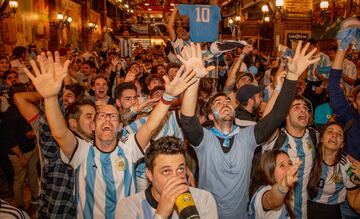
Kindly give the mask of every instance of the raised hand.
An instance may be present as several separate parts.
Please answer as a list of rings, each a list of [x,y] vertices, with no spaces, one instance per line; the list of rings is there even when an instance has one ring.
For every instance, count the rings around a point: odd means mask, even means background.
[[[253,50],[253,47],[251,45],[248,45],[244,46],[244,47],[242,52],[247,55]]]
[[[350,44],[354,44],[355,48],[360,49],[358,44],[359,44],[357,39],[359,38],[360,20],[354,17],[353,17],[345,19],[342,23],[341,23],[339,32],[338,32],[336,36],[338,44],[338,50],[342,51],[346,51],[348,48]]]
[[[297,172],[302,162],[301,161],[298,157],[295,162],[292,166],[290,166],[285,176],[281,182],[281,185],[284,186],[285,186],[290,189],[293,188],[295,184],[298,180]]]
[[[349,160],[351,164],[352,172],[356,174],[356,175],[360,177],[360,161],[357,160],[352,157],[353,156],[347,155],[347,157]]]
[[[195,77],[200,78],[202,78],[207,75],[209,71],[213,70],[216,67],[212,66],[205,68],[202,58],[201,48],[199,43],[195,45],[194,43],[190,43],[190,46],[186,46],[184,47],[182,53],[181,51],[181,56],[177,54],[178,59],[185,65],[186,69],[187,70],[191,70],[190,69],[195,71],[196,75]]]
[[[158,98],[149,99],[141,103],[136,104],[132,107],[132,111],[133,110],[138,113],[141,112],[142,112],[147,109],[152,109],[155,104],[160,100],[160,97],[156,97]]]
[[[111,64],[116,67],[120,60],[120,57],[116,55],[117,56],[112,57],[111,60]]]
[[[277,72],[275,76],[275,87],[282,87],[282,86],[284,82],[285,77],[286,79],[287,73],[286,71],[285,71],[279,71],[281,72]]]
[[[165,82],[165,92],[170,95],[174,97],[177,96],[183,92],[190,86],[200,79],[195,78],[195,70],[189,69],[188,69],[184,72],[183,73],[185,66],[183,66],[185,65],[181,66],[176,75],[172,81],[167,77],[169,76],[163,76],[163,78]]]
[[[306,54],[306,50],[307,51],[310,44],[308,42],[302,49],[302,41],[299,41],[298,45],[297,46],[295,54],[293,58],[287,57],[288,61],[288,73],[287,78],[291,80],[297,80],[300,76],[306,69],[309,65],[317,62],[321,59],[319,57],[315,59],[311,59],[313,54],[318,50],[315,48],[311,51]]]
[[[43,98],[47,98],[52,97],[58,95],[62,85],[63,80],[67,75],[70,62],[68,59],[63,65],[60,60],[60,56],[58,52],[55,52],[55,64],[52,54],[48,51],[46,56],[44,52],[36,58],[40,67],[40,71],[34,59],[29,61],[34,71],[35,75],[34,75],[26,68],[23,69],[27,75],[33,83],[36,89]]]

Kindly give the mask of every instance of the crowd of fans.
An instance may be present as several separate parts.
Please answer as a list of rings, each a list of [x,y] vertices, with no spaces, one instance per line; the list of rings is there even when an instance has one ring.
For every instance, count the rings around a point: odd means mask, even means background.
[[[159,48],[144,48],[139,44],[133,46],[126,28],[120,38],[105,32],[103,38],[85,51],[80,51],[70,45],[54,53],[38,50],[33,43],[28,48],[21,46],[14,48],[11,57],[0,56],[1,119],[0,128],[0,161],[3,172],[13,196],[16,209],[12,209],[23,218],[27,218],[24,197],[25,183],[30,187],[32,206],[37,206],[37,218],[179,218],[174,206],[177,197],[187,191],[192,192],[200,218],[359,218],[360,208],[360,97],[360,61],[355,32],[360,30],[360,21],[355,18],[345,20],[338,34],[338,46],[333,48],[320,48],[314,39],[298,43],[288,57],[282,49],[274,51],[260,51],[245,41],[214,42],[200,45],[190,42],[189,33],[181,26],[175,27],[175,9],[168,25],[169,39],[158,31],[166,46]],[[2,199],[0,209],[12,208]],[[216,43],[229,43],[225,50]]]

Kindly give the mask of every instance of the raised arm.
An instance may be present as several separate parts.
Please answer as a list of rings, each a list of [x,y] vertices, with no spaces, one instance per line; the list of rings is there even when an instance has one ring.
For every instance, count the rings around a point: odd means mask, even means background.
[[[192,145],[197,146],[199,145],[203,138],[203,130],[198,120],[195,116],[197,102],[197,98],[199,85],[199,81],[195,83],[185,91],[181,107],[181,116],[182,130],[184,131],[185,137],[189,140]],[[201,52],[200,43],[195,46],[192,42],[190,47],[186,46],[183,50],[182,57],[178,56],[179,60],[183,62],[188,69],[192,69],[196,72],[197,78],[201,78],[205,76],[211,67],[206,70],[203,64],[201,57]]]
[[[50,128],[53,136],[59,145],[64,154],[69,158],[71,157],[76,146],[77,142],[76,138],[72,132],[68,129],[63,115],[60,109],[58,101],[58,94],[61,88],[63,80],[66,77],[69,64],[69,61],[67,61],[63,64],[61,64],[59,53],[55,51],[55,64],[51,52],[47,52],[47,58],[43,52],[37,59],[41,70],[41,72],[33,59],[30,63],[35,72],[35,76],[29,72],[27,68],[24,69],[27,75],[32,81],[39,94],[44,98],[45,110],[45,114]]]
[[[168,40],[163,34],[159,28],[157,32],[159,34],[161,38],[164,42],[166,44]]]
[[[142,126],[136,134],[136,139],[140,146],[144,149],[148,144],[151,138],[155,133],[162,121],[165,117],[167,112],[170,107],[173,100],[190,86],[195,83],[199,79],[194,78],[196,72],[191,70],[193,69],[189,69],[184,72],[185,67],[183,65],[178,71],[174,79],[170,82],[169,78],[166,76],[163,77],[165,81],[165,92],[159,102],[155,107],[150,114],[148,119],[144,125]]]
[[[170,39],[173,43],[175,41],[177,36],[176,35],[175,27],[174,26],[176,17],[177,9],[175,6],[174,9],[171,15],[167,25],[167,29],[169,33]]]
[[[288,71],[284,85],[275,103],[273,108],[269,114],[259,122],[255,126],[255,136],[257,144],[259,144],[267,140],[272,134],[281,124],[285,118],[288,110],[290,106],[296,90],[297,80],[308,66],[313,63],[319,61],[319,58],[311,59],[312,55],[316,52],[316,48],[307,54],[306,53],[309,46],[308,42],[302,50],[302,42],[300,41],[297,47],[295,55],[293,58],[288,57]]]
[[[39,102],[41,100],[41,96],[39,93],[35,92],[22,92],[20,93],[16,93],[14,96],[14,100],[21,114],[25,119],[25,120],[29,121],[39,114],[39,110],[37,106],[33,103]]]
[[[274,79],[275,81],[275,88],[268,102],[267,103],[264,111],[262,117],[263,118],[268,115],[273,108],[274,105],[278,97],[284,82],[284,80],[286,77],[287,73],[284,68],[285,67],[280,67],[277,72]]]
[[[275,183],[269,191],[265,192],[262,198],[262,205],[264,209],[270,210],[277,209],[275,210],[280,209],[283,204],[288,193],[294,186],[297,181],[298,181],[298,177],[297,175],[298,169],[301,164],[301,160],[297,159],[296,163],[293,166],[289,167],[289,168],[286,174],[280,182]]]
[[[343,63],[346,51],[338,49],[334,60],[332,64],[332,68],[330,72],[328,83],[328,89],[330,97],[330,103],[337,117],[337,120],[343,124],[345,124],[350,120],[356,116],[356,112],[355,112],[347,101],[346,97],[340,86],[340,82],[342,75],[342,71]]]
[[[234,86],[235,86],[237,74],[241,66],[246,55],[252,51],[252,47],[249,45],[246,46],[243,49],[242,55],[241,53],[239,57],[238,57],[230,68],[229,70],[228,77],[225,83],[223,91],[228,94],[228,93],[232,92]]]

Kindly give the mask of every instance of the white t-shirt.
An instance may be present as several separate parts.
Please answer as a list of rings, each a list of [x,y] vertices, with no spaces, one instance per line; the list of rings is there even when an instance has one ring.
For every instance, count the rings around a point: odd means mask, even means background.
[[[256,192],[252,198],[249,207],[249,218],[254,219],[285,219],[290,218],[286,209],[285,204],[283,204],[281,208],[277,210],[270,210],[266,211],[263,207],[262,202],[262,198],[265,193],[270,190],[271,190],[272,186],[268,185],[269,186],[260,187]]]
[[[155,213],[156,209],[154,205],[157,205],[156,201],[152,198],[146,197],[146,191],[142,191],[120,201],[120,209],[121,209],[119,214],[120,218],[129,219],[152,219]],[[215,200],[211,193],[207,191],[200,189],[189,187],[196,206],[197,210],[199,214],[200,218],[209,219],[217,219],[218,215]],[[172,214],[168,219],[178,219],[179,217],[175,209]]]

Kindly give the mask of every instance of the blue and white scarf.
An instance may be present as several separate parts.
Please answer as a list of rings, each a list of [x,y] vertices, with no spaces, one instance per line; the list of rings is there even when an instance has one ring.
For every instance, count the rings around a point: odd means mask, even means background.
[[[223,133],[218,129],[214,127],[213,127],[209,130],[216,136],[220,138],[224,139],[222,146],[225,147],[230,147],[230,139],[234,136],[239,133],[240,129],[241,128],[235,125],[234,125],[232,130],[231,133],[227,134],[228,133]]]

